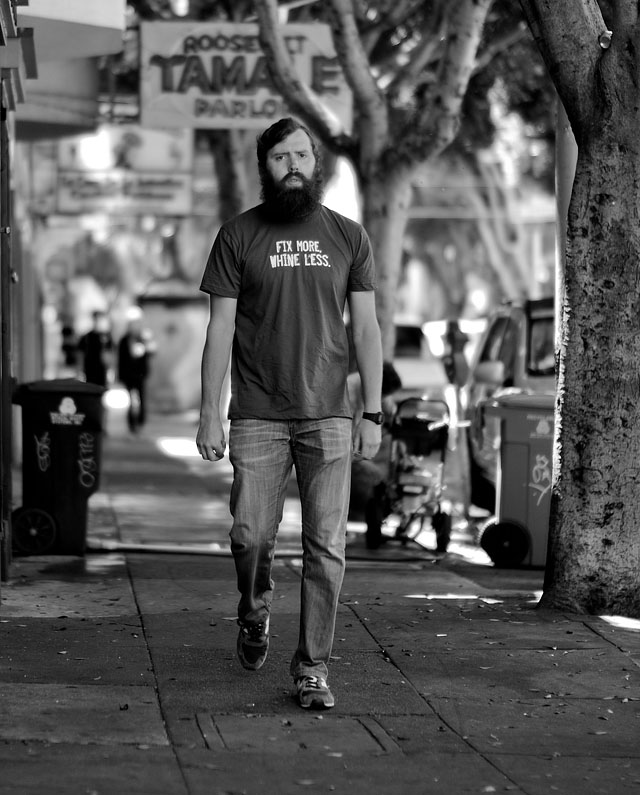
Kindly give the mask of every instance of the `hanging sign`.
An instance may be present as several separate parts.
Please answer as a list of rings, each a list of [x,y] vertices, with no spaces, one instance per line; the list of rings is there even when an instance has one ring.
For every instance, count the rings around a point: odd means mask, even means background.
[[[145,127],[168,128],[179,127],[231,129],[262,129],[290,112],[271,81],[265,56],[260,46],[258,25],[244,23],[146,22],[141,24],[141,58],[140,81],[141,123]],[[340,129],[351,131],[351,95],[336,57],[329,26],[321,24],[290,24],[283,26],[283,35],[296,73],[312,90],[330,113],[338,120]]]
[[[59,139],[58,148],[57,209],[59,213],[76,213],[107,212],[115,214],[147,214],[183,215],[191,213],[192,205],[193,132],[188,129],[166,131],[146,130],[136,125],[103,125],[96,133]]]

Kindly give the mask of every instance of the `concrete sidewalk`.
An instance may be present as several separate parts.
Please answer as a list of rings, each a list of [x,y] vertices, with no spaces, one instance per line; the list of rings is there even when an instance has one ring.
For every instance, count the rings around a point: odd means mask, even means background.
[[[640,793],[640,630],[617,621],[537,610],[542,571],[493,569],[460,537],[442,561],[418,547],[384,549],[384,554],[367,553],[356,531],[350,536],[347,571],[338,619],[330,678],[337,705],[331,712],[307,714],[292,699],[288,663],[296,643],[300,572],[294,498],[284,520],[276,563],[271,652],[263,670],[244,672],[235,657],[237,595],[232,561],[227,553],[229,465],[205,469],[180,440],[194,438],[192,417],[153,418],[144,436],[130,439],[117,424],[105,439],[102,487],[90,502],[89,551],[84,558],[49,556],[15,559],[10,582],[2,584],[0,639],[0,794],[71,793],[170,795],[283,795],[318,792],[383,795],[437,793]]]

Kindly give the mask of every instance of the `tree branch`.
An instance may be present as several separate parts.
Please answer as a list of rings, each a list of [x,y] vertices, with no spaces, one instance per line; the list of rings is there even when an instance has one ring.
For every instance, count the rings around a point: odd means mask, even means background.
[[[486,68],[495,57],[523,39],[528,35],[527,25],[520,23],[517,27],[510,31],[500,38],[492,42],[482,53],[476,60],[473,72],[475,74]]]
[[[386,144],[388,133],[388,116],[386,102],[372,74],[369,61],[362,44],[356,22],[355,0],[327,0],[327,11],[332,29],[334,45],[346,79],[353,93],[355,106],[361,121],[360,157],[365,163],[376,159]]]
[[[277,0],[254,0],[254,6],[259,22],[259,35],[261,44],[267,58],[271,76],[277,89],[282,95],[292,110],[302,117],[327,144],[336,149],[346,151],[349,147],[342,130],[338,127],[335,119],[327,110],[318,97],[305,82],[301,80],[293,65],[279,25]]]
[[[397,32],[398,28],[406,24],[411,27],[410,20],[422,4],[422,0],[395,0],[391,6],[372,21],[368,20],[367,15],[360,12],[354,15],[360,31],[360,37],[365,51],[370,54],[377,45],[382,35],[388,32]]]
[[[128,4],[138,15],[141,19],[148,20],[167,19],[176,18],[169,4],[168,0],[128,0]]]
[[[455,4],[448,6],[448,18],[445,50],[439,64],[435,82],[427,87],[414,114],[408,121],[404,132],[413,150],[422,152],[421,159],[426,159],[430,154],[441,151],[453,140],[458,130],[461,106],[475,63],[484,23],[492,0],[458,0]]]
[[[561,4],[553,0],[519,0],[533,35],[562,101],[576,136],[593,115],[593,83],[597,65],[602,53],[598,38],[607,29],[596,0],[563,0]]]
[[[394,96],[415,87],[419,79],[424,80],[427,66],[436,60],[436,53],[442,52],[446,28],[446,18],[440,13],[437,22],[437,32],[429,36],[429,26],[425,20],[420,43],[411,53],[410,59],[406,66],[398,71],[396,76],[388,88],[388,95]]]

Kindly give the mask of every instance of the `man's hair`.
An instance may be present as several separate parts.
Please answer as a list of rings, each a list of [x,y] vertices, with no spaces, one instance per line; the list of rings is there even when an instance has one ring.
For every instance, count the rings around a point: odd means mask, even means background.
[[[306,133],[310,140],[312,151],[315,158],[317,168],[319,168],[321,161],[321,154],[313,135],[307,127],[292,117],[285,117],[272,125],[263,132],[257,138],[257,153],[258,167],[261,174],[266,170],[266,164],[267,154],[272,148],[294,132],[300,130]]]

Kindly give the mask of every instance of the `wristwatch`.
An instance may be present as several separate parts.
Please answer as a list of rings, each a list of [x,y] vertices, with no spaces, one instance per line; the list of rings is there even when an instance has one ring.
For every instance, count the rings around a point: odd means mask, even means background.
[[[380,412],[363,412],[362,418],[373,422],[377,425],[382,425],[384,420],[384,414],[381,410]]]

